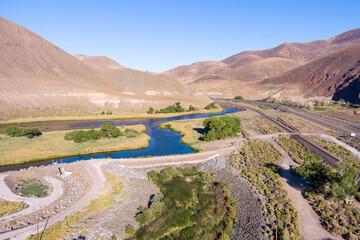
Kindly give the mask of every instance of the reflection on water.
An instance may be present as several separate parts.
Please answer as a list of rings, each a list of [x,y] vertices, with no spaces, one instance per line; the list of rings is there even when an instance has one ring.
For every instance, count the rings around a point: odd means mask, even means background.
[[[65,158],[61,158],[63,163],[68,163],[81,160],[97,159],[102,158],[132,158],[150,156],[156,156],[180,154],[194,153],[189,146],[185,145],[180,141],[183,136],[168,129],[160,129],[157,125],[169,121],[189,119],[204,118],[212,116],[219,116],[224,114],[237,112],[239,110],[233,109],[225,109],[223,112],[215,114],[193,114],[166,118],[154,119],[127,119],[121,120],[99,121],[84,121],[52,122],[48,122],[36,123],[40,126],[48,126],[51,130],[55,129],[59,130],[60,125],[62,130],[86,129],[93,125],[98,129],[104,122],[114,122],[116,126],[143,124],[146,126],[146,134],[150,136],[149,146],[147,148],[138,150],[116,152],[92,155],[88,155]],[[31,163],[20,166],[0,167],[0,172],[22,168],[30,166],[35,166],[46,165],[52,162],[52,160],[44,161],[43,162]]]

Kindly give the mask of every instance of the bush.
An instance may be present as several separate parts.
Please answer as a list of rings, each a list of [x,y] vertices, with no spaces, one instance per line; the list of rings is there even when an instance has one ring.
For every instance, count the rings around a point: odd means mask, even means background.
[[[235,99],[239,100],[243,100],[245,98],[243,96],[239,95],[240,96],[236,96]]]
[[[211,103],[206,106],[205,107],[206,110],[215,109],[217,109],[218,108],[214,102]]]
[[[185,109],[182,107],[180,102],[175,102],[175,104],[173,105],[171,105],[163,109],[157,110],[156,113],[170,113],[181,112],[185,112]]]
[[[150,109],[146,112],[149,114],[153,114],[154,113],[154,109],[151,107],[148,108]]]
[[[194,106],[190,105],[189,104],[188,112],[193,111],[197,110],[196,109]]]
[[[15,126],[10,126],[6,128],[6,134],[12,137],[16,137],[25,136],[29,138],[32,138],[36,136],[40,136],[42,134],[39,130],[38,128],[34,127],[27,127],[23,128]]]
[[[205,131],[203,139],[205,140],[203,141],[211,141],[219,139],[224,139],[231,136],[236,136],[241,130],[240,125],[241,127],[241,120],[235,117],[219,117],[221,118],[214,117],[210,117],[204,121],[203,126],[205,127],[204,131]]]
[[[137,231],[134,229],[135,228],[130,225],[129,224],[126,228],[125,232],[127,233],[125,234],[132,235]]]
[[[127,128],[125,131],[125,133],[126,137],[130,138],[138,136],[138,135],[141,133],[135,130],[136,129]]]
[[[95,130],[93,126],[90,127],[90,130],[78,130],[71,132],[65,134],[64,139],[67,140],[72,140],[77,143],[86,142],[90,140],[97,140],[103,138],[101,137],[108,138],[116,138],[125,134],[119,130],[114,124],[113,122],[110,123],[106,123],[102,124],[100,130]],[[128,134],[132,137],[137,136],[139,133],[135,130],[130,130],[130,133],[128,130]]]

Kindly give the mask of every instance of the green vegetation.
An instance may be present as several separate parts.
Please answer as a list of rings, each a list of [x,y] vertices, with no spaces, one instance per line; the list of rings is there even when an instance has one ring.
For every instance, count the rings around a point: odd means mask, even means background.
[[[300,164],[302,164],[306,158],[312,155],[309,149],[305,146],[299,143],[295,140],[289,137],[289,136],[282,135],[275,139],[275,140],[289,155],[294,161]]]
[[[92,220],[91,215],[98,213],[103,210],[109,209],[115,204],[120,205],[123,201],[122,182],[113,175],[108,174],[107,177],[107,184],[106,184],[108,192],[101,195],[95,199],[90,202],[88,206],[84,207],[81,211],[75,212],[65,217],[65,219],[54,224],[49,227],[45,230],[40,233],[42,240],[47,240],[60,239],[64,238],[70,234],[76,232],[80,232],[86,229],[86,223]],[[38,235],[33,235],[29,237],[28,236],[27,240],[38,240]],[[114,189],[121,190],[116,192]]]
[[[253,150],[249,142],[245,142],[243,147],[238,154],[233,154],[231,157],[231,170],[242,177],[246,179],[257,189],[258,193],[264,196],[261,203],[264,207],[264,211],[266,222],[265,233],[265,237],[273,236],[269,239],[272,239],[276,234],[276,230],[279,239],[299,239],[300,235],[299,228],[298,215],[288,196],[286,191],[281,187],[283,186],[280,180],[279,170],[275,163],[281,160],[281,155],[277,149],[271,144],[265,141],[259,140],[251,141],[253,148]],[[256,157],[254,151],[256,152],[266,172],[270,179],[267,178],[262,167]]]
[[[35,178],[29,178],[25,179],[20,179],[18,180],[19,184],[19,187],[21,195],[27,197],[36,197],[40,198],[41,197],[46,197],[48,194],[48,186],[42,184],[41,181]]]
[[[0,200],[0,217],[1,217],[12,214],[12,213],[17,212],[25,208],[26,206],[27,205],[23,202],[15,202]]]
[[[203,122],[203,126],[205,127],[204,131],[205,131],[203,139],[206,141],[211,141],[219,139],[224,139],[228,137],[232,137],[237,135],[241,130],[241,120],[235,117],[222,117],[218,118],[213,116],[213,117],[208,118]]]
[[[206,110],[215,109],[217,109],[219,107],[213,102],[211,103],[206,106],[205,107]]]
[[[240,96],[236,96],[235,99],[239,100],[243,100],[245,98],[243,96],[239,95]]]
[[[279,127],[271,123],[270,121],[263,118],[259,118],[261,119],[253,119],[254,122],[253,127],[256,130],[264,134],[270,134],[282,132],[282,129]]]
[[[196,111],[197,110],[194,106],[190,105],[189,104],[188,112],[192,111]]]
[[[101,138],[116,138],[125,134],[118,129],[120,128],[115,127],[114,123],[112,122],[110,123],[106,123],[102,124],[100,130],[95,130],[93,125],[89,128],[91,129],[86,131],[84,130],[78,130],[71,132],[65,134],[64,139],[67,140],[72,140],[77,143],[86,142],[90,140],[97,140]]]
[[[151,107],[148,108],[150,109],[146,112],[149,114],[153,114],[154,113],[154,109]]]
[[[142,133],[136,130],[131,128],[127,128],[125,131],[125,135],[127,138],[131,138],[139,136],[139,135]]]
[[[112,115],[112,111],[107,111],[106,114],[104,110],[103,112],[102,110],[101,115],[106,115],[104,114],[108,115]]]
[[[171,105],[163,109],[158,110],[157,109],[155,113],[170,113],[181,112],[185,112],[185,109],[182,107],[180,102],[175,102],[175,104],[173,105]]]
[[[148,240],[155,239],[228,239],[233,232],[232,226],[234,222],[235,212],[234,204],[235,200],[229,196],[229,192],[224,183],[215,183],[208,172],[199,172],[196,167],[180,169],[166,168],[160,172],[152,171],[148,173],[148,178],[154,182],[159,188],[161,193],[153,197],[150,202],[148,208],[142,208],[136,218],[139,223],[140,227],[130,239],[144,239]]]
[[[5,131],[8,136],[14,137],[18,137],[25,136],[29,138],[34,138],[35,136],[39,136],[42,134],[37,127],[25,127],[23,128],[15,126],[8,126]]]
[[[125,233],[129,235],[133,235],[136,231],[133,226],[130,226],[130,225],[126,227]]]

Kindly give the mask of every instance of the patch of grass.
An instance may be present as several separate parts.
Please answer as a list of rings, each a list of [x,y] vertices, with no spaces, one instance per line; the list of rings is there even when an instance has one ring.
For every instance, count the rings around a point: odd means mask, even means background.
[[[215,183],[208,172],[199,172],[197,168],[193,168],[177,169],[169,168],[165,169],[160,172],[152,171],[148,173],[148,177],[159,187],[162,196],[154,197],[151,201],[150,207],[142,209],[136,217],[138,223],[139,221],[140,227],[131,239],[144,239],[148,240],[155,239],[228,239],[233,232],[232,227],[235,215],[234,199],[230,197],[229,193],[224,183]]]
[[[265,217],[267,225],[265,228],[265,236],[274,239],[276,228],[278,231],[278,237],[281,239],[299,239],[300,235],[299,228],[298,215],[291,201],[288,197],[287,192],[281,187],[283,186],[280,180],[279,170],[275,163],[281,160],[281,153],[271,144],[265,141],[260,140],[252,141],[253,151],[249,143],[250,142],[245,142],[243,147],[240,152],[231,156],[231,170],[242,177],[246,179],[256,188],[259,193],[265,197],[262,201],[264,208]],[[264,172],[254,153],[255,150],[271,181],[269,181]],[[286,210],[284,210],[281,200],[284,204]],[[275,189],[273,189],[271,182],[273,183]]]
[[[111,151],[117,151],[143,148],[148,146],[149,136],[144,133],[145,129],[145,125],[135,125],[133,126],[128,126],[118,127],[122,131],[126,131],[126,128],[130,128],[142,133],[135,137],[129,138],[125,136],[121,136],[117,138],[104,138],[99,140],[80,143],[75,143],[72,141],[68,141],[64,140],[64,135],[72,131],[63,131],[45,132],[39,137],[33,139],[29,139],[25,137],[12,138],[5,135],[1,135],[0,144],[0,166],[30,162],[44,160],[59,157],[67,157],[85,154],[90,154]]]
[[[38,197],[36,198],[46,197],[48,194],[48,186],[42,184],[41,181],[35,178],[29,178],[25,179],[18,179],[20,192],[23,195],[21,196],[30,197]]]
[[[23,202],[14,202],[10,201],[0,200],[0,217],[6,216],[12,214],[12,213],[17,212],[25,208],[26,206],[27,205]]]

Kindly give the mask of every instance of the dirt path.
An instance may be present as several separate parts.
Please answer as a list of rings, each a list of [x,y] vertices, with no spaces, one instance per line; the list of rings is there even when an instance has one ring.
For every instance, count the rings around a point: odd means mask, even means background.
[[[47,176],[44,177],[46,181],[50,183],[52,187],[52,191],[50,195],[46,197],[42,198],[35,198],[23,197],[15,194],[9,189],[5,183],[4,178],[9,174],[0,174],[0,185],[2,186],[0,189],[0,197],[8,201],[23,202],[30,206],[18,212],[0,218],[0,222],[9,220],[9,219],[13,220],[19,217],[36,211],[45,206],[50,204],[60,197],[63,193],[63,183],[55,178]]]
[[[47,226],[50,226],[55,223],[62,220],[69,214],[73,212],[77,211],[81,209],[85,206],[89,204],[89,202],[97,196],[101,189],[102,185],[105,180],[100,167],[104,163],[101,161],[97,162],[92,160],[91,163],[83,164],[84,168],[84,171],[88,171],[89,176],[91,176],[90,183],[90,188],[84,196],[77,202],[73,205],[66,209],[62,212],[60,214],[56,215],[48,220]],[[4,239],[8,238],[13,239],[25,239],[32,234],[36,234],[37,230],[36,224],[31,226],[14,231],[8,232],[0,235],[0,239]],[[40,230],[44,229],[45,225],[46,225],[46,221],[42,221],[44,222],[39,222],[39,228]],[[74,163],[77,164],[82,164],[80,163]]]
[[[284,188],[288,193],[289,197],[293,203],[297,211],[299,216],[300,228],[300,232],[301,236],[305,239],[319,240],[324,239],[341,239],[343,238],[338,238],[332,235],[324,229],[320,223],[320,217],[317,215],[308,202],[302,195],[302,191],[304,191],[306,187],[306,182],[302,178],[295,176],[291,174],[290,166],[296,164],[287,153],[284,149],[279,146],[273,139],[269,138],[267,140],[273,144],[283,155],[283,160],[280,167],[282,168],[281,177],[280,179],[284,186]]]

